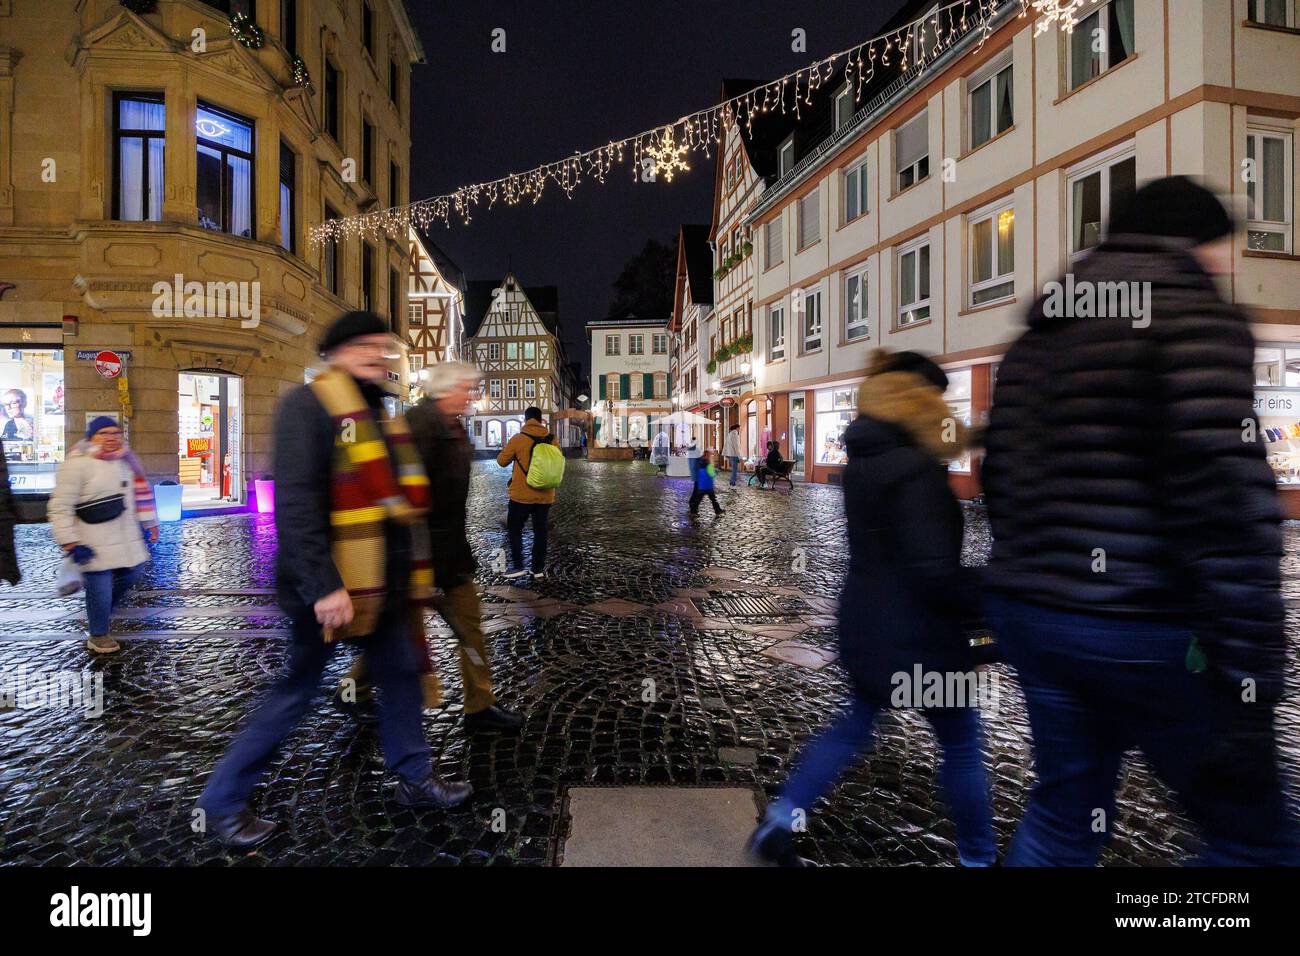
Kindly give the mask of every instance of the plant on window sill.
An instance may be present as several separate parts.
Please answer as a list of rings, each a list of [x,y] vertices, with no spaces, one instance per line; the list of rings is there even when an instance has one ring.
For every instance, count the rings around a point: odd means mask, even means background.
[[[232,37],[247,48],[252,49],[260,49],[265,43],[265,33],[248,15],[242,12],[232,14],[229,20],[230,28]]]

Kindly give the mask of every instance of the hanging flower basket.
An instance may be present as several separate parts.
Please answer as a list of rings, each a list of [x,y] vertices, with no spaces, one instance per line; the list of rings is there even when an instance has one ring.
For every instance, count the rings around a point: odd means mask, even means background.
[[[711,375],[715,373],[717,369],[717,363],[716,359],[710,361],[706,366],[706,372]]]
[[[259,49],[264,45],[265,39],[264,31],[245,13],[240,12],[232,15],[229,20],[231,35],[246,48]]]
[[[311,79],[305,60],[299,54],[292,57],[290,64],[291,72],[291,81],[293,86],[302,88],[310,85]]]
[[[747,240],[742,244],[741,251],[742,257],[747,257],[753,252],[753,245],[751,241]]]

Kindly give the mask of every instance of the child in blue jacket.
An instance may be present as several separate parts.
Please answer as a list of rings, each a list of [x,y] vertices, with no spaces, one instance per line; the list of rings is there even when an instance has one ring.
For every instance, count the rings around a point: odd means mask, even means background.
[[[716,516],[721,514],[725,511],[719,505],[714,491],[716,470],[711,461],[710,452],[706,451],[700,456],[697,468],[694,473],[694,487],[689,504],[691,517],[697,516],[700,501],[706,494],[711,501]]]

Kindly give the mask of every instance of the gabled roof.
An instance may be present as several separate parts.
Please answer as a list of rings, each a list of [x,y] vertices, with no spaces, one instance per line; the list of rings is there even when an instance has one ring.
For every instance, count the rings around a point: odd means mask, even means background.
[[[679,237],[679,267],[683,268],[689,284],[691,299],[698,304],[713,304],[712,253],[708,244],[709,226],[701,224],[682,224]]]
[[[466,283],[465,294],[465,333],[467,338],[475,336],[492,303],[493,291],[501,286],[506,277],[492,280],[472,280]],[[555,285],[532,287],[520,286],[548,331],[558,339],[560,335],[558,311],[558,290]]]
[[[426,252],[446,282],[464,293],[466,289],[466,280],[463,272],[460,268],[430,237],[427,231],[417,226],[413,227]]]

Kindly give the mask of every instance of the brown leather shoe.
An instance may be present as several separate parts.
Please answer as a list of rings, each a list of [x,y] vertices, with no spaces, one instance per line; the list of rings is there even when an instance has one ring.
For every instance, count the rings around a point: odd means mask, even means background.
[[[107,634],[102,636],[92,636],[88,638],[86,646],[90,652],[97,654],[108,654],[115,653],[121,650],[121,644]]]

